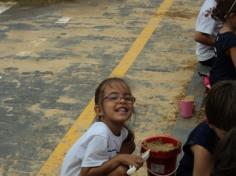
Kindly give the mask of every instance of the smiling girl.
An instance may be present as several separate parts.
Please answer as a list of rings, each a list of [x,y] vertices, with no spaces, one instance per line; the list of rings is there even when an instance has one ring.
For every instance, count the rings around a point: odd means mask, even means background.
[[[101,83],[96,90],[95,95],[95,108],[94,106],[98,121],[94,122],[86,132],[71,148],[66,155],[61,170],[61,176],[125,176],[130,165],[140,168],[143,164],[143,160],[140,156],[131,154],[134,150],[135,146],[134,141],[134,137],[130,130],[125,126],[125,122],[130,119],[134,111],[134,105],[135,99],[132,95],[130,88],[124,80],[120,78],[108,78]]]

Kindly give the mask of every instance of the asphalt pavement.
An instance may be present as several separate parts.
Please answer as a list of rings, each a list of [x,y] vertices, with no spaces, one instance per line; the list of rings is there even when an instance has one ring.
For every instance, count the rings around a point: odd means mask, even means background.
[[[196,113],[200,106],[204,92],[200,78],[196,75],[196,71],[203,68],[197,65],[195,55],[195,45],[193,39],[195,21],[202,0],[100,0],[77,0],[68,2],[62,2],[44,6],[20,6],[13,3],[0,3],[0,142],[0,175],[7,176],[58,175],[63,157],[69,147],[87,128],[93,120],[93,97],[96,86],[104,79],[110,76],[117,76],[122,77],[128,81],[137,100],[135,118],[129,123],[136,135],[137,152],[139,152],[140,142],[146,137],[158,134],[171,134],[183,142],[188,133],[198,121],[197,116],[190,119],[182,119],[179,115],[178,103],[181,98],[190,94],[196,96]],[[146,169],[142,167],[135,176],[146,176]]]

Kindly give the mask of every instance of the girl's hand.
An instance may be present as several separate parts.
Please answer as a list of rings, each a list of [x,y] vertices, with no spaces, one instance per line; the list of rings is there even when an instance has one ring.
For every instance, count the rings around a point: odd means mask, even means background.
[[[138,169],[143,166],[144,162],[143,158],[141,156],[137,155],[124,154],[120,154],[118,155],[117,155],[116,159],[120,161],[121,163],[122,164],[128,166],[134,166]]]

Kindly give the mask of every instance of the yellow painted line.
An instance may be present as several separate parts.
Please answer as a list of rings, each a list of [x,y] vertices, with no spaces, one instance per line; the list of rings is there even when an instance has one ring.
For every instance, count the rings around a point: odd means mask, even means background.
[[[61,165],[64,155],[75,141],[81,136],[90,125],[93,121],[95,116],[94,109],[94,98],[92,98],[87,106],[77,119],[73,125],[69,130],[64,137],[59,143],[48,159],[38,173],[37,176],[47,176],[58,175],[59,169]],[[160,6],[157,10],[156,15],[152,18],[150,20],[147,25],[138,37],[124,57],[122,58],[120,62],[110,75],[112,76],[123,77],[126,73],[146,44],[158,26],[163,16],[173,3],[173,0],[164,0]]]
[[[115,69],[113,70],[112,75],[112,76],[116,76],[121,77],[126,73],[129,68],[133,63],[148,41],[159,24],[162,18],[162,17],[170,7],[172,5],[173,1],[174,0],[164,0],[160,6],[157,10],[155,16],[152,18],[150,20],[147,25],[138,37],[129,50],[126,54],[122,59]]]

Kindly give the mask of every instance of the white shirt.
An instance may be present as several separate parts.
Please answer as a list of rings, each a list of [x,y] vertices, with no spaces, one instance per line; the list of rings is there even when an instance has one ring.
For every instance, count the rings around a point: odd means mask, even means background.
[[[196,31],[211,35],[211,36],[216,37],[220,27],[220,24],[214,20],[211,16],[211,13],[216,4],[215,0],[205,0],[200,10],[196,23]],[[196,50],[196,54],[199,61],[205,61],[215,56],[215,53],[214,48],[215,47],[206,45],[199,43],[197,43]]]
[[[94,122],[88,130],[70,149],[66,155],[63,162],[61,170],[61,176],[79,176],[81,167],[94,167],[101,166],[105,162],[109,160],[115,156],[119,153],[122,143],[126,139],[128,132],[126,128],[122,129],[120,136],[115,136],[105,123],[101,122]]]

